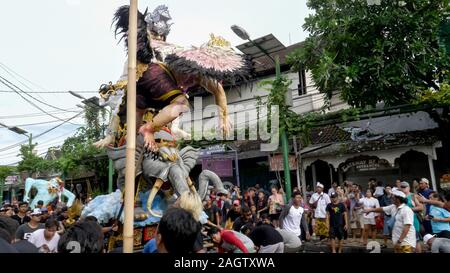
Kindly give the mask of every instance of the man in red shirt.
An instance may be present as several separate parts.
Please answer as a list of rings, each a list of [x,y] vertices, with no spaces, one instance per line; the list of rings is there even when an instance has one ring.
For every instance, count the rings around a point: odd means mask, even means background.
[[[223,230],[219,231],[218,229],[213,228],[208,231],[208,235],[212,238],[213,242],[218,245],[218,253],[254,253],[255,249],[254,244],[250,238],[243,234],[236,231],[230,230]]]

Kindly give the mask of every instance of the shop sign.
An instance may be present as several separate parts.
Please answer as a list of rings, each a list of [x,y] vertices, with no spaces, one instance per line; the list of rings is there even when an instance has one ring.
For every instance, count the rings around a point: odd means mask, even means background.
[[[364,159],[352,161],[344,164],[341,168],[342,172],[346,172],[350,169],[354,169],[356,171],[368,171],[382,169],[391,168],[390,164],[387,160],[383,159],[372,158],[370,159]]]
[[[284,171],[283,156],[280,154],[277,155],[269,156],[270,170],[271,171]],[[292,170],[296,170],[298,166],[296,158],[294,155],[289,155],[289,169]]]
[[[233,172],[232,159],[203,159],[202,162],[202,170],[209,170],[215,173],[220,177],[233,177]]]

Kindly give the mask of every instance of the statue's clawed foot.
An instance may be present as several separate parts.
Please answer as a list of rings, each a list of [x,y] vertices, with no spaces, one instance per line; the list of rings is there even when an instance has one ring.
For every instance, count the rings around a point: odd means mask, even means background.
[[[139,132],[143,134],[144,138],[144,148],[148,149],[149,151],[156,152],[158,151],[158,147],[155,141],[154,136],[153,129],[151,123],[147,123],[147,124],[142,126],[139,131]]]

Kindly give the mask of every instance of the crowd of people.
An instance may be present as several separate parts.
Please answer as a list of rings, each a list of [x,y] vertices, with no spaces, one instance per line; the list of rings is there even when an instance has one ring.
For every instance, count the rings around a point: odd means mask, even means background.
[[[345,244],[366,246],[369,240],[383,239],[382,249],[391,246],[398,253],[426,252],[441,253],[450,253],[450,194],[443,196],[429,188],[429,181],[425,178],[413,180],[412,185],[400,179],[389,185],[371,178],[363,192],[363,186],[346,180],[341,186],[334,182],[327,192],[322,183],[317,182],[314,192],[308,187],[305,194],[295,187],[292,195],[288,200],[282,190],[274,186],[268,191],[256,185],[247,189],[243,194],[238,186],[229,191],[212,191],[203,202],[197,194],[190,192],[183,193],[174,204],[166,210],[158,225],[155,237],[144,246],[143,253],[174,253],[179,254],[192,252],[247,253],[293,253],[300,252],[302,244],[309,241],[328,243],[332,253],[343,253]],[[106,239],[110,233],[118,231],[118,225],[101,226],[95,217],[90,216],[72,222],[67,209],[62,202],[44,207],[40,201],[35,209],[30,209],[27,202],[3,205],[0,211],[0,252],[28,253],[82,252],[93,253],[106,252]],[[122,252],[120,246],[111,252]]]
[[[204,210],[208,216],[207,228],[212,235],[225,233],[232,231],[236,238],[241,238],[241,242],[248,242],[247,238],[242,239],[242,234],[250,238],[258,252],[298,252],[303,242],[313,240],[329,243],[332,253],[342,253],[344,244],[367,246],[368,242],[383,238],[382,248],[392,247],[396,253],[450,252],[450,194],[443,195],[430,189],[428,178],[414,179],[411,184],[399,178],[390,186],[372,177],[365,186],[346,180],[341,186],[334,182],[326,193],[323,183],[317,182],[314,192],[308,186],[305,195],[296,187],[290,199],[286,204],[283,190],[273,186],[269,192],[257,186],[248,188],[242,195],[239,188],[235,187],[231,193],[213,192],[204,203]],[[217,235],[216,244],[222,244],[223,236]],[[279,243],[284,243],[284,250],[273,247]]]

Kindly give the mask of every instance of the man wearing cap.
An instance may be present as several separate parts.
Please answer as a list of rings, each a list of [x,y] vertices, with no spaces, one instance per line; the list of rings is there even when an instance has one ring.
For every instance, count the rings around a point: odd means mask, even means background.
[[[417,254],[422,252],[422,247],[419,241],[423,238],[422,237],[420,233],[420,222],[417,214],[421,214],[424,209],[424,207],[415,194],[410,192],[410,186],[408,182],[404,181],[400,183],[400,189],[404,194],[405,192],[407,202],[406,203],[412,210],[414,213],[414,227],[416,231],[416,238],[417,242],[416,246],[416,250]]]
[[[17,229],[15,237],[16,237],[16,241],[24,240],[28,240],[28,239],[33,232],[39,229],[43,229],[45,224],[41,223],[42,213],[40,209],[36,207],[30,214],[30,221],[19,226],[19,228]]]
[[[365,208],[364,211],[365,213],[376,212],[383,212],[387,214],[392,216],[394,222],[392,232],[392,240],[394,244],[394,249],[395,253],[413,253],[416,245],[416,232],[414,226],[414,214],[411,208],[406,205],[406,195],[401,191],[396,189],[392,191],[394,197],[392,205],[384,207],[376,208]],[[392,225],[392,221],[388,224]]]
[[[15,234],[16,241],[24,240],[28,240],[28,239],[33,232],[39,229],[40,229],[44,228],[44,224],[40,224],[41,218],[41,212],[39,208],[35,208],[31,213],[31,220],[27,223],[20,225]]]
[[[444,238],[437,238],[436,235],[426,234],[424,237],[424,243],[430,247],[432,253],[450,253],[450,239]]]
[[[326,223],[326,216],[327,218],[326,209],[327,205],[331,202],[330,198],[327,194],[323,192],[324,188],[324,185],[317,181],[316,189],[316,193],[313,194],[309,202],[314,209],[314,214],[316,225],[314,230],[316,235],[320,237],[321,240],[328,237],[328,227]]]
[[[425,178],[421,178],[421,179],[419,182],[419,188],[417,192],[419,196],[423,197],[424,198],[429,199],[430,194],[433,192],[429,187],[429,180]],[[432,231],[431,222],[428,220],[424,220],[423,223],[426,233],[432,233]],[[430,204],[426,204],[426,215],[428,215],[430,211]]]

